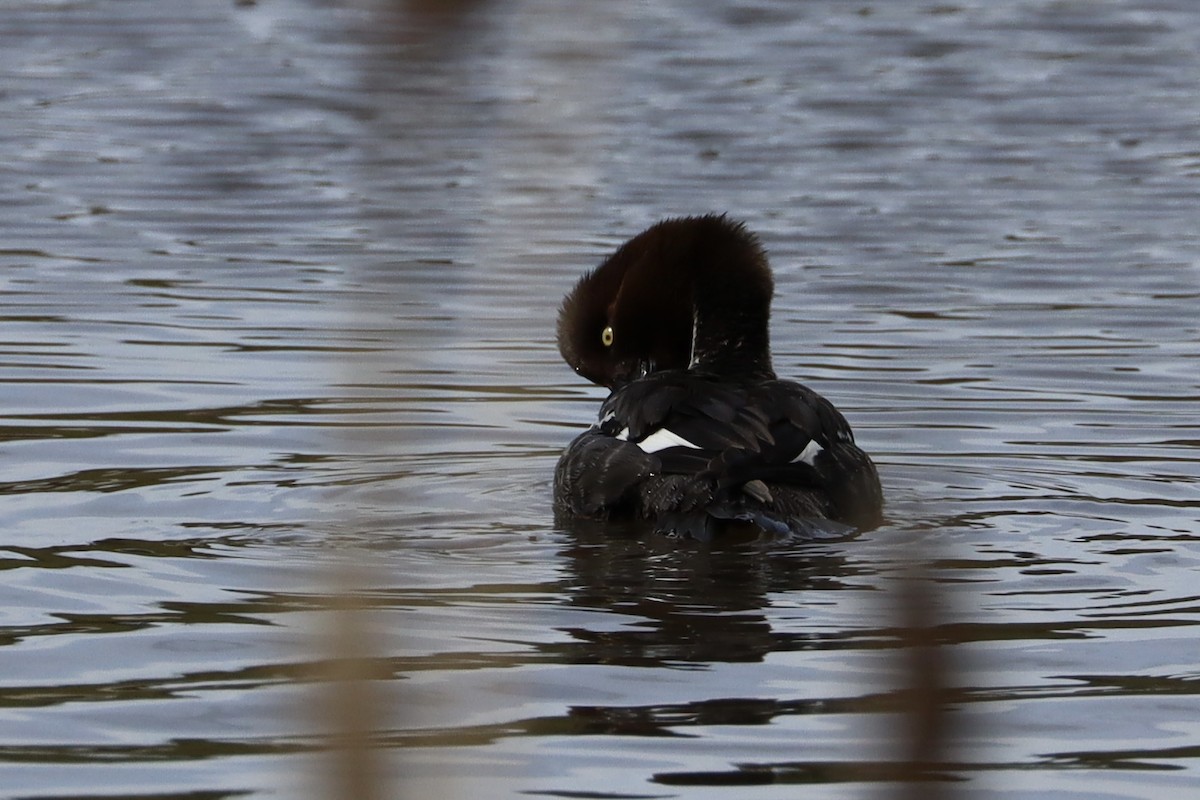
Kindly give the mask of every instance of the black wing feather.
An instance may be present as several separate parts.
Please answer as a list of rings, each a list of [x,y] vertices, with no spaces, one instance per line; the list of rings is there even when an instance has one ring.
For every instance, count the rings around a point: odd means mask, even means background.
[[[881,500],[874,465],[854,444],[848,422],[825,398],[798,383],[777,379],[736,385],[694,371],[672,370],[653,373],[614,391],[602,406],[599,426],[577,438],[560,460],[555,482],[575,513],[593,516],[629,511],[657,518],[658,527],[699,538],[700,531],[711,531],[715,521],[746,521],[767,532],[784,528],[803,538],[813,538],[819,532],[843,534],[844,527],[823,517],[870,525],[877,522]],[[649,454],[636,444],[664,428],[695,446],[671,446]],[[859,505],[865,495],[867,512],[856,519],[852,504]]]

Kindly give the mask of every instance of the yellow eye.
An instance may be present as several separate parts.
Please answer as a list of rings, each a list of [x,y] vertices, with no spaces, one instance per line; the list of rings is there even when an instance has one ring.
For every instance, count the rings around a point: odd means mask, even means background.
[[[614,339],[614,334],[612,326],[607,326],[602,330],[601,338],[602,344],[606,347],[612,346]]]

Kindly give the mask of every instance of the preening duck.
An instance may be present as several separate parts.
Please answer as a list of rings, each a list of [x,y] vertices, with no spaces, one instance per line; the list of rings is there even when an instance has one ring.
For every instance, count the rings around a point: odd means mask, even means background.
[[[772,367],[769,344],[769,316],[774,283],[765,252],[754,235],[725,216],[710,215],[663,220],[634,237],[580,281],[565,298],[558,317],[558,345],[564,360],[582,376],[611,390],[594,425],[572,441],[558,462],[555,475],[555,505],[569,516],[608,519],[627,517],[651,520],[659,532],[706,540],[728,529],[753,527],[770,534],[800,539],[836,536],[878,525],[882,516],[882,492],[874,464],[858,446],[844,417],[827,399],[799,383],[778,379]]]

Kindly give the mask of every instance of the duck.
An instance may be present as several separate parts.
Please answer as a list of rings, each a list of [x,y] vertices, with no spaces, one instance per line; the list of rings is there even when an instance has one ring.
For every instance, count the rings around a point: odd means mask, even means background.
[[[813,389],[775,375],[770,351],[769,326],[774,280],[765,249],[745,225],[721,213],[663,219],[624,243],[595,269],[583,275],[562,302],[557,321],[557,345],[564,360],[578,375],[609,390],[594,424],[571,441],[557,462],[554,477],[554,508],[568,518],[645,521],[667,536],[708,542],[736,530],[796,541],[845,537],[881,524],[883,496],[877,469],[869,456],[857,446],[851,427],[834,405]]]

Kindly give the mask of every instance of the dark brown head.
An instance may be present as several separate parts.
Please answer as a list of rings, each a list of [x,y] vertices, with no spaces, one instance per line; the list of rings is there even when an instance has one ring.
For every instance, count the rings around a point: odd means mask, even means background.
[[[564,300],[558,319],[558,345],[563,358],[580,374],[595,383],[614,389],[649,372],[701,364],[721,372],[726,361],[770,371],[767,326],[773,285],[767,261],[755,238],[744,228],[720,215],[666,219],[629,240],[595,270],[585,275]]]

